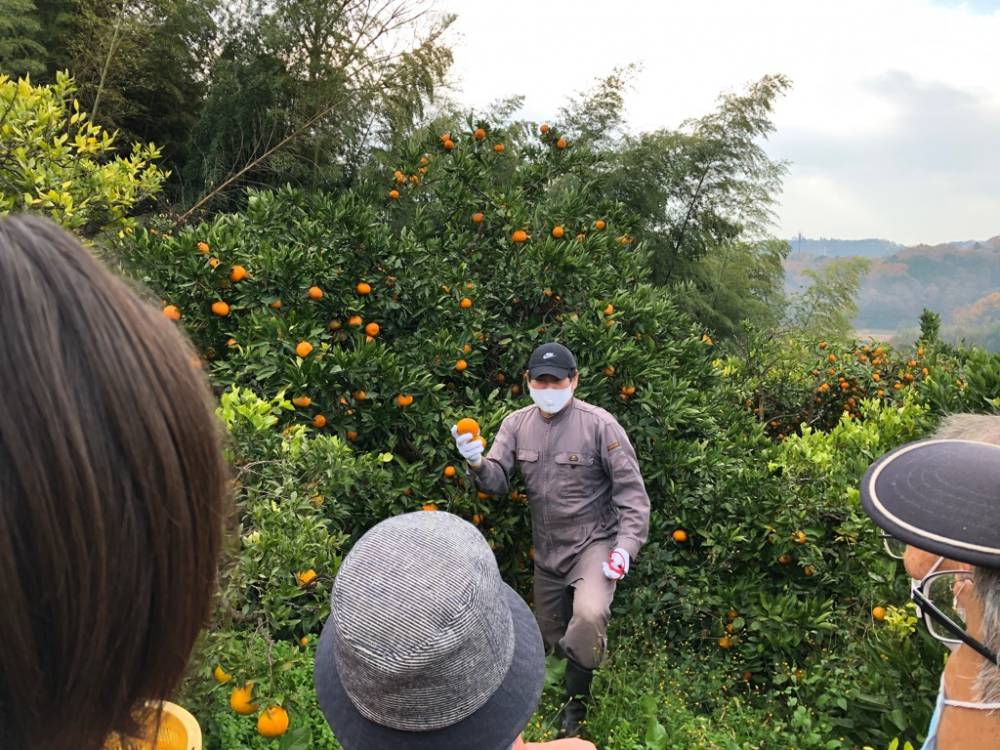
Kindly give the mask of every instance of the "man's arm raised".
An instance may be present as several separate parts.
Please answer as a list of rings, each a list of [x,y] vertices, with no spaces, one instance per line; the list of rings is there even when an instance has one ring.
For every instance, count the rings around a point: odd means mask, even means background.
[[[503,495],[509,490],[511,474],[514,468],[516,444],[515,430],[512,415],[504,419],[487,454],[482,457],[480,448],[478,457],[467,457],[459,441],[468,436],[460,435],[456,436],[456,443],[471,469],[477,486],[481,491],[496,495]]]

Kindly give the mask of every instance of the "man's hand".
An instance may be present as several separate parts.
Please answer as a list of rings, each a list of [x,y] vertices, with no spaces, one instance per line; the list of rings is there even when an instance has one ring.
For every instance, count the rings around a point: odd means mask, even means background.
[[[457,430],[457,426],[452,426],[451,432],[455,440],[457,449],[464,459],[468,462],[470,466],[477,467],[482,463],[482,456],[484,449],[483,443],[470,433],[459,434]]]
[[[617,581],[623,579],[628,572],[630,561],[629,553],[620,546],[610,552],[608,560],[602,563],[602,571],[606,578]]]

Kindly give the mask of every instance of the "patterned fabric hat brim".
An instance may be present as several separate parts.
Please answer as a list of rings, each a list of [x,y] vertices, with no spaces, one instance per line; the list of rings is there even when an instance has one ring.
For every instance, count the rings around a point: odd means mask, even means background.
[[[861,482],[861,497],[863,508],[876,524],[892,536],[910,545],[957,561],[988,568],[1000,568],[1000,446],[974,441],[950,439],[930,439],[907,444],[881,457],[870,466]]]
[[[364,717],[355,707],[343,687],[334,658],[334,625],[329,618],[324,626],[316,652],[314,674],[318,702],[337,739],[345,750],[508,750],[531,717],[540,698],[544,680],[545,662],[543,642],[534,616],[524,601],[508,586],[504,584],[514,626],[515,645],[513,659],[506,676],[500,686],[484,705],[465,719],[442,729],[425,732],[407,732],[380,725]]]

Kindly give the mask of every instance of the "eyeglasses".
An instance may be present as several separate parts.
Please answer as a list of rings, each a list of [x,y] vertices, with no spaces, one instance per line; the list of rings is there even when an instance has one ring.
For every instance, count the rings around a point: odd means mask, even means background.
[[[929,574],[917,585],[912,588],[911,596],[918,606],[918,610],[929,633],[936,639],[950,646],[956,646],[963,642],[993,664],[1000,666],[1000,657],[965,631],[965,616],[960,604],[960,598],[964,590],[972,585],[972,574],[968,571],[950,571],[946,570]]]
[[[893,558],[899,560],[903,559],[907,544],[883,531],[879,533],[884,547],[888,555]]]

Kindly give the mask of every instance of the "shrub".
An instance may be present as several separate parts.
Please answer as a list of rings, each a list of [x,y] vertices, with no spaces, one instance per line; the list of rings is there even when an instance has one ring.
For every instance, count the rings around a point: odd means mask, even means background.
[[[28,78],[15,80],[0,74],[0,159],[5,167],[0,172],[0,215],[15,211],[31,211],[44,213],[65,227],[85,236],[93,236],[106,230],[122,235],[131,231],[135,223],[130,213],[141,202],[157,194],[166,176],[155,164],[161,153],[156,146],[135,144],[129,156],[116,156],[116,136],[91,122],[74,97],[75,86],[67,74],[58,73],[54,84],[34,87]]]

